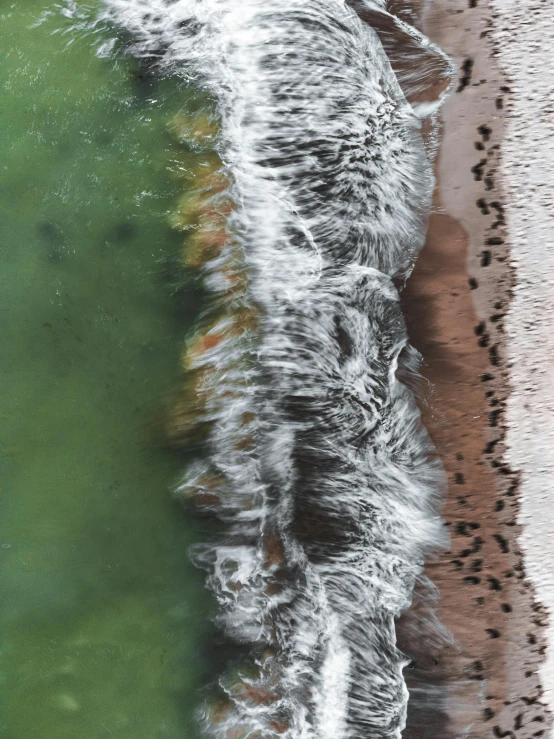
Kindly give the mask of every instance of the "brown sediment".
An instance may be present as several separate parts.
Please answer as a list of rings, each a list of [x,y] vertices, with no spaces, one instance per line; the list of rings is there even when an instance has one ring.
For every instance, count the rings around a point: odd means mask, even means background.
[[[189,237],[185,246],[184,262],[188,266],[194,268],[200,268],[208,261],[214,259],[220,255],[223,248],[228,241],[228,236],[224,228],[219,229],[201,230],[195,232]]]
[[[266,560],[264,566],[266,568],[278,565],[284,564],[285,560],[285,552],[283,544],[274,534],[266,534],[264,538],[264,547]]]
[[[218,365],[218,352],[224,342],[233,341],[257,330],[258,312],[245,299],[247,279],[241,266],[241,257],[226,229],[226,222],[234,206],[227,193],[230,183],[218,153],[205,147],[213,143],[217,134],[216,124],[207,114],[201,113],[194,116],[181,116],[171,122],[170,129],[178,139],[201,148],[194,167],[188,171],[186,187],[170,219],[171,225],[177,230],[186,232],[182,260],[184,265],[200,270],[219,258],[212,272],[218,271],[222,286],[213,298],[211,308],[204,317],[201,328],[189,340],[181,358],[185,375],[181,389],[168,415],[167,435],[170,448],[186,447],[192,442],[204,442],[208,436],[222,399],[231,397],[232,392],[220,389],[221,369]],[[218,508],[221,497],[213,491],[207,495],[201,486],[185,493],[189,500],[196,500],[202,510]],[[252,440],[244,434],[235,441],[235,449],[244,450],[251,446]]]
[[[184,380],[169,415],[167,432],[170,446],[187,449],[191,443],[209,442],[210,435],[228,398],[241,396],[246,390],[246,376],[225,381],[230,369],[236,374],[250,362],[248,347],[259,327],[260,309],[248,299],[248,281],[239,249],[226,230],[226,220],[234,206],[226,191],[230,184],[218,155],[203,150],[194,168],[188,174],[186,185],[188,190],[183,194],[171,219],[174,228],[186,232],[183,257],[184,264],[218,277],[210,308],[204,316],[200,327],[189,340],[182,356]],[[225,739],[260,738],[262,733],[244,725],[241,716],[246,705],[273,707],[274,717],[271,727],[275,733],[284,733],[289,725],[279,710],[280,695],[278,689],[283,667],[279,654],[266,646],[277,639],[271,627],[265,637],[267,643],[258,647],[237,664],[229,668],[222,678],[229,700],[207,701],[205,717],[212,724],[229,724],[222,729]],[[257,501],[231,489],[225,476],[209,468],[198,471],[192,466],[176,494],[200,513],[225,519],[231,509],[235,513],[253,509]],[[284,588],[277,573],[286,564],[284,544],[276,535],[266,530],[263,541],[265,587],[263,593],[268,604]],[[181,139],[203,146],[215,137],[217,132],[209,117],[201,116],[191,120],[183,117],[173,123],[173,131]],[[234,450],[247,456],[253,447],[256,415],[248,409],[237,418],[230,442]],[[228,592],[238,594],[247,586],[231,576],[224,584]]]
[[[201,110],[195,114],[185,113],[178,114],[169,122],[168,127],[170,131],[177,140],[190,144],[200,145],[211,144],[218,136],[220,129],[220,125],[218,119],[212,112]]]
[[[542,629],[544,614],[534,600],[531,584],[525,580],[516,524],[518,477],[503,461],[505,431],[504,410],[508,389],[504,353],[503,317],[510,298],[512,275],[509,269],[502,186],[497,174],[501,152],[503,116],[509,108],[509,91],[496,66],[487,37],[490,19],[486,1],[435,0],[422,20],[423,30],[459,64],[459,80],[442,113],[442,145],[436,167],[438,180],[427,242],[402,297],[411,340],[425,358],[422,371],[432,391],[422,409],[423,420],[437,448],[448,477],[448,492],[443,515],[451,536],[450,549],[427,567],[427,573],[440,590],[439,617],[456,639],[456,645],[441,645],[430,625],[415,653],[416,672],[419,658],[425,663],[417,679],[435,687],[428,705],[416,699],[405,734],[409,739],[456,737],[537,737],[547,734],[551,723],[540,700],[541,690],[537,673],[544,649]]]

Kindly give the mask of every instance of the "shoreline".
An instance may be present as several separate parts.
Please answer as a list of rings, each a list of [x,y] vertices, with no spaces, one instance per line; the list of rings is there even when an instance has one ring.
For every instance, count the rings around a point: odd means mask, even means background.
[[[432,650],[444,714],[439,712],[442,737],[528,737],[544,735],[550,720],[541,701],[542,690],[537,674],[546,648],[543,631],[545,611],[535,600],[533,588],[524,573],[519,538],[519,475],[506,464],[506,405],[510,390],[504,324],[513,286],[504,211],[505,195],[499,172],[509,88],[494,62],[494,50],[488,40],[491,17],[483,2],[470,8],[467,2],[436,0],[425,9],[422,25],[425,33],[458,63],[459,75],[453,92],[441,109],[442,133],[436,168],[435,211],[431,217],[427,240],[402,297],[411,341],[424,357],[422,373],[432,391],[422,405],[422,419],[433,440],[448,476],[448,490],[443,515],[451,537],[450,549],[428,565],[425,572],[439,589],[438,617],[456,639],[455,647],[445,637],[437,647],[432,625],[422,639]],[[415,707],[404,735],[410,739],[428,736],[425,707]]]

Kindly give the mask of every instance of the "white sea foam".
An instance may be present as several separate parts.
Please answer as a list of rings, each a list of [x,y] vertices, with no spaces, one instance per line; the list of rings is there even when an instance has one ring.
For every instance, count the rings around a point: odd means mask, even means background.
[[[195,368],[204,372],[202,420],[212,424],[209,459],[191,466],[181,487],[201,491],[206,473],[224,479],[220,514],[229,524],[226,541],[197,548],[192,556],[208,570],[208,584],[220,602],[221,621],[229,634],[246,645],[253,668],[245,677],[240,666],[219,681],[233,708],[220,718],[206,721],[206,730],[216,737],[279,736],[295,739],[399,736],[405,721],[407,692],[401,673],[405,660],[395,647],[394,619],[407,608],[426,553],[441,543],[441,524],[434,508],[441,475],[405,380],[415,371],[415,352],[409,347],[395,284],[407,277],[423,241],[433,182],[418,117],[437,106],[420,107],[416,95],[451,72],[448,60],[418,33],[385,12],[383,3],[301,0],[108,0],[104,18],[132,34],[132,52],[206,87],[217,100],[223,130],[217,148],[233,182],[225,194],[236,204],[226,224],[233,241],[205,270],[207,284],[235,309],[255,310],[260,319],[254,331],[231,331],[232,318],[221,319],[213,331],[226,337],[196,359]],[[241,294],[223,298],[226,267],[239,254],[249,287]],[[255,419],[244,429],[244,413]]]

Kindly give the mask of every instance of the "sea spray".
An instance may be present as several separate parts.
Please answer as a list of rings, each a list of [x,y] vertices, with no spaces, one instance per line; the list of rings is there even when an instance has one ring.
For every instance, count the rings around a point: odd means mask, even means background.
[[[221,700],[203,710],[206,733],[227,739],[280,736],[289,738],[398,737],[405,723],[407,692],[401,671],[407,659],[396,649],[394,619],[409,606],[412,589],[426,556],[443,542],[436,506],[441,472],[421,423],[409,382],[417,368],[417,355],[408,343],[396,288],[409,274],[424,237],[434,181],[421,132],[421,116],[435,111],[452,72],[449,61],[420,34],[386,12],[380,3],[327,0],[278,0],[270,4],[255,0],[109,0],[104,18],[130,32],[130,50],[162,71],[196,80],[216,99],[220,131],[214,144],[219,160],[198,176],[197,188],[183,197],[173,223],[187,234],[184,262],[201,271],[214,298],[201,331],[191,338],[186,351],[187,387],[173,424],[185,443],[200,432],[208,449],[188,470],[178,490],[228,523],[224,541],[195,548],[193,558],[208,571],[207,582],[220,604],[220,621],[229,636],[244,645],[244,658],[219,679]],[[193,125],[188,137],[198,145],[200,125]],[[431,101],[425,99],[432,87],[440,90]]]

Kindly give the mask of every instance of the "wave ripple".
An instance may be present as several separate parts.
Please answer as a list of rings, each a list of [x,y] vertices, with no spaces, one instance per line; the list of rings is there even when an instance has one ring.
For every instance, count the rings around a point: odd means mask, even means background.
[[[419,359],[408,342],[396,288],[409,274],[423,242],[433,185],[431,166],[421,134],[421,115],[435,111],[441,96],[427,93],[449,80],[451,65],[438,49],[376,2],[323,0],[108,0],[104,17],[131,33],[133,54],[154,60],[161,70],[195,79],[215,97],[222,126],[217,145],[225,184],[205,191],[204,227],[215,234],[214,220],[224,220],[224,236],[201,269],[216,298],[209,329],[188,346],[187,365],[194,378],[195,422],[207,430],[209,455],[190,466],[179,490],[215,510],[228,523],[225,541],[196,548],[192,557],[208,571],[208,584],[220,603],[220,619],[228,634],[246,646],[244,660],[219,679],[223,699],[203,712],[207,733],[228,739],[281,736],[292,739],[399,736],[405,722],[407,690],[401,673],[406,660],[395,646],[394,619],[409,606],[413,585],[429,552],[442,543],[442,526],[435,507],[442,477],[410,390]]]

